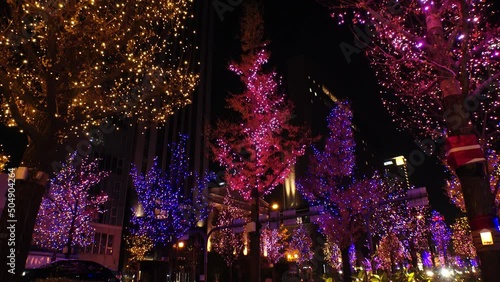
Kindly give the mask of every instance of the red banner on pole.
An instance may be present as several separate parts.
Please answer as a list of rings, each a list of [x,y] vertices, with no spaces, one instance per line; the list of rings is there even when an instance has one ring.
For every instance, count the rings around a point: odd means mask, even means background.
[[[472,163],[485,161],[484,154],[475,135],[459,135],[457,136],[449,136],[446,141],[447,159],[449,165],[454,169],[463,165]]]

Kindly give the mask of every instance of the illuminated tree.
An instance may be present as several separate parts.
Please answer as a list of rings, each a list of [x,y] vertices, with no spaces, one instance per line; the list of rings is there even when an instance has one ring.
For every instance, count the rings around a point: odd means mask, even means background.
[[[287,229],[283,225],[278,229],[272,229],[267,226],[261,230],[261,252],[265,258],[266,257],[270,264],[274,265],[284,256],[285,248],[287,244],[287,240],[290,236]]]
[[[221,229],[223,230],[215,231],[211,237],[211,242],[213,250],[222,256],[228,267],[232,270],[232,266],[234,262],[242,253],[247,244],[243,233],[236,233],[231,229]],[[224,199],[224,203],[219,207],[219,211],[215,226],[213,227],[231,225],[235,219],[244,219],[246,216],[243,210],[235,206],[234,202],[235,201],[228,196]]]
[[[489,150],[487,154],[488,167],[490,183],[490,187],[492,192],[495,197],[495,204],[498,210],[500,203],[500,158],[496,151]],[[451,175],[449,180],[447,180],[446,185],[446,192],[452,203],[456,205],[462,212],[466,212],[465,203],[460,182],[458,178],[454,172],[449,168],[448,169]]]
[[[300,223],[291,233],[290,241],[288,247],[287,253],[293,254],[297,254],[296,258],[294,258],[300,267],[303,264],[312,260],[314,256],[313,247],[313,242],[310,233],[305,224]]]
[[[139,202],[144,212],[140,214],[134,211],[131,218],[131,233],[140,236],[145,236],[153,241],[156,246],[162,246],[182,236],[199,221],[205,218],[209,212],[209,208],[204,197],[204,192],[212,175],[208,173],[203,179],[194,174],[194,182],[189,182],[190,173],[186,151],[187,137],[180,135],[180,142],[169,144],[169,150],[172,157],[172,163],[165,172],[158,166],[156,157],[153,165],[145,175],[139,173],[135,167],[132,168],[131,173],[133,184],[136,190]],[[189,191],[185,191],[186,184],[191,187]]]
[[[365,230],[365,218],[370,209],[375,207],[377,203],[385,199],[386,195],[383,188],[382,182],[376,175],[371,179],[364,179],[358,180],[353,177],[355,162],[354,148],[355,144],[352,129],[352,113],[347,102],[339,102],[332,110],[328,118],[329,134],[325,141],[325,145],[322,151],[314,147],[313,152],[309,159],[308,170],[305,177],[298,182],[297,188],[311,204],[324,206],[325,214],[320,217],[317,222],[322,233],[333,243],[338,245],[341,250],[342,255],[344,279],[351,279],[351,267],[349,259],[349,249]]]
[[[57,152],[64,152],[70,137],[76,135],[85,139],[78,151],[87,152],[90,145],[103,134],[109,134],[113,129],[103,121],[115,118],[131,118],[135,120],[162,122],[177,109],[191,102],[191,96],[199,76],[191,70],[196,64],[196,47],[191,39],[197,35],[190,28],[192,0],[170,1],[129,1],[120,3],[100,0],[82,1],[44,1],[22,0],[18,1],[4,1],[0,24],[0,100],[1,104],[0,121],[9,126],[16,126],[28,136],[28,146],[22,159],[23,165],[51,174],[54,163],[59,161]],[[18,263],[15,274],[22,273],[33,229],[35,217],[45,188],[42,183],[24,188],[23,184],[17,184],[18,220],[23,223],[22,237],[18,236]],[[6,217],[4,213],[1,228],[6,227]],[[100,131],[92,127],[99,124],[103,125]],[[2,258],[7,248],[1,247]],[[0,276],[0,280],[7,281],[4,277],[4,271]],[[18,280],[17,276],[10,275],[14,281]]]
[[[466,258],[473,259],[476,257],[476,250],[473,244],[472,237],[469,224],[466,217],[462,217],[456,219],[454,224],[451,226],[452,232],[451,236],[453,247],[455,254]]]
[[[137,262],[144,260],[148,252],[153,249],[154,245],[153,241],[145,235],[130,235],[125,238],[126,239],[126,243],[128,247],[127,249],[130,254],[130,261]]]
[[[339,272],[342,270],[342,261],[341,252],[339,247],[336,243],[332,242],[327,238],[326,242],[323,248],[325,259],[330,266],[334,269]]]
[[[432,230],[431,234],[432,236],[432,240],[437,250],[437,253],[443,264],[447,264],[448,251],[448,247],[450,243],[451,237],[451,233],[449,228],[444,221],[444,217],[440,213],[436,211],[432,211],[431,218],[430,229]]]
[[[396,234],[392,232],[390,232],[382,238],[379,244],[377,251],[377,255],[381,261],[381,268],[383,269],[392,271],[394,273],[396,270],[396,265],[402,263],[406,257],[405,254],[405,250],[403,245]]]
[[[242,93],[232,95],[226,99],[227,107],[234,112],[233,120],[219,120],[216,125],[209,133],[212,139],[211,148],[214,158],[226,171],[226,180],[230,189],[238,191],[246,199],[250,199],[252,189],[257,189],[260,195],[267,194],[287,177],[298,156],[303,155],[307,138],[307,131],[302,127],[291,124],[293,106],[290,102],[286,101],[285,96],[280,90],[280,79],[275,71],[265,71],[264,67],[268,62],[270,54],[266,49],[266,45],[261,42],[262,36],[262,17],[255,7],[248,5],[242,23],[242,43],[243,53],[240,60],[230,63],[229,69],[239,77],[245,88]]]
[[[441,156],[459,178],[464,195],[468,218],[473,228],[487,227],[496,232],[494,198],[490,190],[484,152],[496,148],[500,125],[497,120],[500,109],[499,89],[500,73],[500,30],[492,2],[475,0],[457,1],[440,1],[418,0],[398,1],[386,0],[382,1],[348,0],[337,1],[321,0],[325,4],[334,9],[341,22],[351,17],[357,40],[355,46],[344,42],[340,47],[348,59],[363,49],[374,68],[380,84],[384,87],[385,106],[401,127],[410,131],[418,138],[426,140],[420,143],[425,153],[432,153],[446,140],[447,159]],[[481,249],[479,253],[483,278],[488,281],[495,281],[500,261],[500,251],[495,247]],[[489,218],[485,224],[472,224],[485,217]]]
[[[3,172],[6,167],[6,164],[9,162],[10,156],[6,155],[3,150],[3,146],[4,145],[0,144],[0,172]]]
[[[97,195],[93,195],[92,190],[109,173],[98,171],[98,160],[90,161],[88,157],[80,161],[76,159],[76,153],[73,153],[59,172],[50,182],[51,188],[47,196],[43,198],[37,217],[33,235],[33,240],[34,244],[41,247],[55,252],[62,251],[65,246],[68,250],[65,256],[69,257],[73,250],[78,247],[84,247],[90,245],[94,237],[94,229],[90,223],[98,214],[104,212],[102,208],[103,204],[107,201],[107,195],[101,193]]]

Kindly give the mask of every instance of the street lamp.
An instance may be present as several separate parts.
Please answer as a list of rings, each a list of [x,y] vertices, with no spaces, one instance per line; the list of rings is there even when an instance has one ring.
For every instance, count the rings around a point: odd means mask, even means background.
[[[279,209],[279,205],[277,203],[273,203],[271,207],[273,211],[274,209],[275,211]]]

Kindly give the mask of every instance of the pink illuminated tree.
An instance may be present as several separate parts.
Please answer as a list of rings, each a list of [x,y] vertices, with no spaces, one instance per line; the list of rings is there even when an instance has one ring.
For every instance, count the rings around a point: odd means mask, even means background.
[[[229,69],[238,76],[243,84],[244,89],[241,93],[232,95],[226,99],[227,107],[234,113],[231,120],[219,120],[214,128],[209,131],[212,141],[210,146],[215,161],[225,168],[227,183],[230,189],[237,190],[245,199],[250,199],[252,189],[257,189],[260,195],[267,194],[287,177],[298,156],[304,155],[308,134],[306,129],[292,124],[293,105],[286,98],[280,88],[280,80],[275,70],[265,71],[270,56],[265,43],[262,43],[262,19],[259,9],[252,5],[248,5],[244,7],[246,12],[242,20],[242,45],[243,53],[239,61],[234,61],[229,64]]]
[[[101,193],[97,195],[92,195],[92,189],[109,174],[98,170],[98,160],[90,161],[88,157],[80,160],[74,152],[63,166],[60,171],[50,182],[51,188],[48,194],[43,197],[36,221],[33,237],[33,241],[35,245],[57,252],[67,248],[67,258],[70,255],[75,247],[84,247],[90,245],[94,236],[94,229],[90,224],[92,220],[99,213],[105,212],[102,208],[107,199],[107,195]]]

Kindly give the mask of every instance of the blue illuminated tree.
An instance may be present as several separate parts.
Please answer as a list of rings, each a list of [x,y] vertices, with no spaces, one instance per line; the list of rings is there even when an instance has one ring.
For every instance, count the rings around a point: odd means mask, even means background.
[[[322,233],[326,236],[328,241],[339,246],[342,256],[344,279],[350,281],[351,266],[349,260],[349,248],[365,230],[365,215],[370,208],[375,206],[377,202],[383,200],[386,196],[382,188],[382,183],[375,174],[373,178],[354,179],[355,159],[355,143],[352,128],[352,114],[348,102],[338,102],[328,117],[328,126],[329,132],[323,150],[313,147],[313,154],[310,156],[308,170],[304,178],[300,179],[297,186],[299,190],[311,204],[324,206],[325,214],[318,218],[317,222]]]
[[[187,137],[181,135],[178,143],[169,144],[169,151],[172,157],[171,165],[164,171],[159,167],[156,158],[153,165],[145,175],[138,172],[134,166],[131,171],[134,186],[138,195],[138,200],[144,213],[133,212],[131,220],[131,234],[145,236],[151,239],[156,246],[165,245],[182,236],[199,221],[205,218],[209,211],[204,192],[213,174],[207,172],[203,178],[196,173],[190,172],[186,150]],[[194,180],[190,181],[191,174]],[[187,189],[184,187],[192,187]]]

